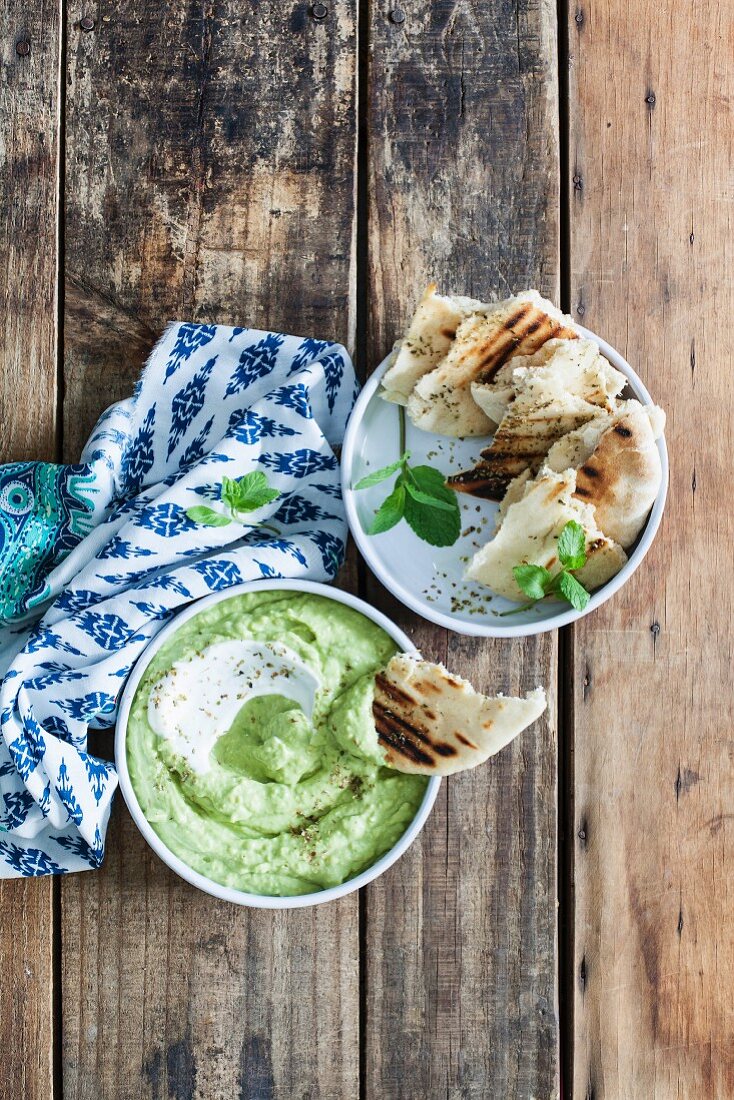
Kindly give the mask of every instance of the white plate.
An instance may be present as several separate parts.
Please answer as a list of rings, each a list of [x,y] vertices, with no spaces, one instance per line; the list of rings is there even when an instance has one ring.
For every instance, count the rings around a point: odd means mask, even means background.
[[[196,601],[178,614],[148,645],[138,660],[125,686],[120,704],[115,736],[115,756],[121,793],[134,822],[152,849],[179,876],[203,891],[230,902],[255,908],[282,909],[298,908],[320,904],[343,897],[375,879],[385,871],[406,851],[423,827],[437,797],[442,779],[435,776],[429,779],[425,794],[414,818],[396,844],[370,867],[340,885],[305,895],[282,897],[252,894],[214,881],[191,868],[165,845],[143,813],[132,785],[127,764],[126,735],[129,712],[140,681],[155,654],[185,622],[211,606],[239,596],[246,592],[281,591],[310,592],[341,603],[359,612],[382,628],[404,652],[415,652],[415,647],[408,636],[383,614],[349,593],[315,582],[291,580],[247,582]]]
[[[524,636],[559,628],[596,609],[619,589],[637,568],[650,547],[662,517],[668,485],[668,457],[664,437],[658,439],[663,475],[660,490],[646,525],[621,571],[593,594],[583,613],[558,602],[546,601],[506,619],[499,614],[516,606],[477,583],[462,580],[467,561],[479,547],[489,540],[494,530],[497,504],[465,494],[458,494],[462,517],[462,535],[453,547],[435,548],[419,540],[404,521],[382,534],[368,537],[364,530],[395,479],[356,493],[351,487],[368,474],[399,458],[399,407],[378,397],[378,388],[389,361],[385,358],[362,390],[349,420],[341,455],[342,485],[349,526],[362,555],[374,574],[400,601],[426,619],[465,635],[504,637]],[[486,439],[449,439],[419,430],[406,418],[407,445],[413,465],[427,463],[448,474],[473,466]],[[590,331],[576,325],[579,335],[594,340],[607,360],[628,378],[632,391],[642,404],[653,405],[652,398],[637,375],[617,351]]]

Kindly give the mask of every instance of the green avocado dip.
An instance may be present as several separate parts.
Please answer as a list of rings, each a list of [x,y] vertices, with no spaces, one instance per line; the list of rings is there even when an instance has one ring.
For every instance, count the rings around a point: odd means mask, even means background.
[[[210,607],[183,624],[153,658],[134,696],[127,727],[127,761],[131,781],[142,811],[165,845],[190,867],[218,883],[260,895],[291,896],[339,885],[372,865],[398,841],[417,812],[428,780],[384,767],[372,714],[374,675],[398,649],[385,631],[355,610],[322,596],[298,591],[264,591],[237,596]]]

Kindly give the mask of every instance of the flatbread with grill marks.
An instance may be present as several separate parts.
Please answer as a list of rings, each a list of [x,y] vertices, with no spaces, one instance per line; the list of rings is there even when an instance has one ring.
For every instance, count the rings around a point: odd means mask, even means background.
[[[461,472],[447,480],[453,490],[501,501],[511,481],[527,469],[535,474],[555,442],[612,407],[615,398],[625,386],[626,378],[603,358],[593,340],[550,340],[536,355],[522,357],[523,366],[512,369],[512,391],[500,423],[490,446],[481,451],[481,461],[473,469]],[[494,413],[499,413],[506,390],[504,384],[498,391],[475,385],[472,389],[475,398],[487,397],[484,405]]]
[[[407,773],[445,776],[477,766],[501,749],[545,711],[547,705],[545,692],[539,688],[520,698],[498,696],[489,697],[476,692],[469,682],[449,673],[443,666],[425,661],[416,655],[397,654],[376,677],[373,712],[379,742],[385,752],[385,761],[388,766]]]
[[[559,474],[544,467],[534,480],[525,483],[521,496],[507,507],[498,530],[493,539],[477,551],[468,566],[466,575],[468,579],[478,581],[509,600],[521,602],[526,598],[514,579],[513,568],[520,563],[540,565],[554,574],[561,568],[557,553],[558,538],[567,521],[574,520],[583,527],[586,538],[586,564],[574,574],[589,591],[603,584],[621,569],[627,559],[623,549],[597,525],[594,508],[575,497],[576,471],[571,469]]]
[[[614,415],[601,417],[553,447],[548,456],[548,466],[554,470],[563,462],[576,468],[575,497],[594,507],[596,523],[605,534],[626,549],[634,543],[645,523],[662,484],[662,465],[656,441],[664,430],[665,414],[658,406],[644,407],[636,399],[622,403]]]
[[[393,352],[391,364],[382,379],[381,397],[395,403],[405,405],[417,382],[444,357],[456,335],[457,328],[462,320],[476,310],[482,308],[482,303],[474,299],[457,296],[442,296],[437,293],[436,283],[432,283],[428,287],[417,307],[404,339],[397,344]]]
[[[480,452],[481,460],[474,468],[448,477],[447,484],[454,490],[496,501],[502,500],[511,482],[526,469],[536,474],[553,443],[598,414],[598,408],[578,397],[570,396],[553,398],[539,406],[523,397],[516,399],[503,419],[490,445]]]
[[[472,394],[474,399],[490,418],[499,424],[517,394],[534,395],[540,403],[569,393],[601,408],[608,408],[611,400],[621,393],[627,382],[626,377],[612,366],[601,354],[598,345],[592,340],[579,338],[569,339],[553,338],[531,355],[516,355],[500,369],[490,382],[472,382]]]
[[[472,394],[472,383],[489,383],[500,369],[515,356],[533,354],[551,338],[577,339],[571,320],[535,291],[528,291],[503,302],[483,306],[460,323],[444,357],[418,380],[406,404],[412,422],[420,429],[451,437],[488,436],[495,423],[477,404]]]

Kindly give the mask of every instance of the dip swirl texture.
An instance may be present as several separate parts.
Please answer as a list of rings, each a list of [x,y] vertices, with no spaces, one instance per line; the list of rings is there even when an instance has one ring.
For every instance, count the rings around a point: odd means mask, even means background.
[[[372,717],[374,675],[398,649],[382,629],[355,610],[316,594],[267,590],[237,596],[206,609],[182,625],[150,663],[133,699],[127,726],[127,759],[130,778],[143,813],[166,846],[190,867],[216,882],[263,896],[293,896],[339,885],[369,867],[396,843],[417,812],[428,780],[385,768]],[[196,695],[197,683],[185,673],[208,648],[237,640],[285,645],[319,681],[310,717],[289,696],[288,688],[247,698],[228,729],[215,742],[204,770],[193,768],[175,740],[158,734],[149,721],[149,703],[167,677],[177,676],[176,689]]]

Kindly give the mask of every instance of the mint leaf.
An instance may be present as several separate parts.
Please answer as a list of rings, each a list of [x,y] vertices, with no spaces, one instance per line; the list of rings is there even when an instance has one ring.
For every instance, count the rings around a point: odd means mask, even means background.
[[[453,511],[456,506],[456,501],[446,501],[422,491],[413,484],[409,479],[404,482],[407,491],[415,501],[430,507],[448,511]]]
[[[461,527],[459,506],[457,502],[451,510],[420,503],[408,494],[405,499],[405,518],[412,530],[424,541],[434,546],[440,547],[453,545],[457,540],[460,534]]]
[[[534,602],[541,600],[548,595],[553,595],[568,601],[575,610],[583,611],[589,603],[590,595],[579,581],[575,578],[570,570],[582,568],[586,561],[586,540],[585,533],[581,525],[575,521],[569,521],[564,526],[558,538],[558,555],[563,567],[557,574],[553,575],[546,568],[532,564],[522,563],[513,568],[513,574],[520,590]],[[522,606],[516,610],[525,610],[533,604]],[[501,614],[512,614],[511,610]]]
[[[451,546],[459,537],[461,527],[460,510],[456,495],[445,484],[445,476],[438,470],[429,466],[408,467],[410,452],[405,451],[397,461],[364,477],[353,486],[355,490],[366,489],[382,482],[394,474],[398,473],[394,489],[381,505],[369,527],[365,527],[366,533],[372,535],[387,531],[404,517],[418,537],[434,546]]]
[[[230,508],[234,507],[238,494],[237,481],[223,475],[220,491],[220,498],[223,503],[227,504]]]
[[[397,524],[403,517],[406,500],[406,495],[402,484],[398,484],[393,491],[382,503],[370,525],[367,534],[374,535],[388,530]]]
[[[266,505],[279,497],[281,493],[269,485],[265,474],[258,470],[251,472],[236,480],[224,478],[222,484],[221,499],[230,505],[233,512],[248,512],[256,510]]]
[[[546,568],[533,564],[523,563],[513,568],[513,574],[516,582],[521,591],[533,600],[540,600],[544,598],[552,578],[550,573]]]
[[[364,477],[354,485],[354,490],[360,490],[365,489],[380,483],[398,471],[401,467],[410,457],[410,452],[405,452],[397,461]]]
[[[590,595],[578,580],[572,575],[566,572],[562,572],[556,577],[558,590],[572,606],[576,611],[583,611],[586,607],[590,599]]]
[[[409,468],[408,475],[412,484],[408,486],[409,496],[406,501],[405,517],[410,526],[420,538],[434,546],[449,546],[454,544],[460,535],[461,525],[461,516],[457,495],[445,485],[445,478],[441,471],[427,464]],[[417,492],[412,491],[417,487]]]
[[[206,506],[194,506],[186,511],[187,517],[197,524],[207,526],[220,527],[228,525],[232,522],[229,517]]]
[[[561,564],[568,569],[578,569],[583,567],[586,562],[586,538],[583,528],[578,522],[571,520],[566,523],[561,532],[558,541],[558,554]]]
[[[458,506],[456,493],[445,485],[445,476],[434,467],[423,465],[410,468],[410,475],[419,489],[425,493],[447,502],[452,502]]]

